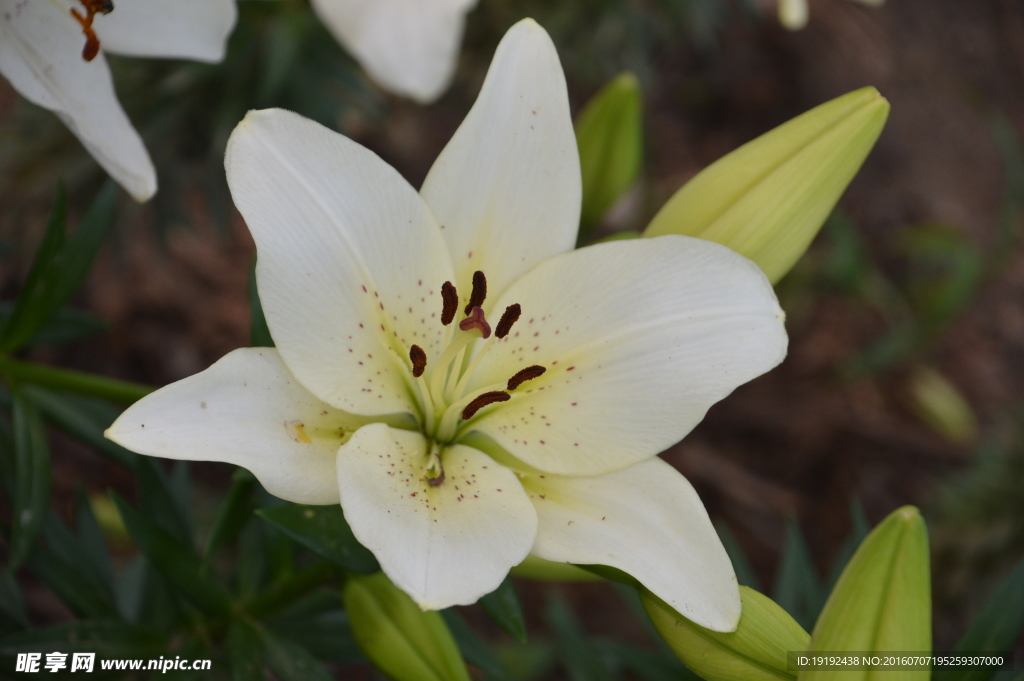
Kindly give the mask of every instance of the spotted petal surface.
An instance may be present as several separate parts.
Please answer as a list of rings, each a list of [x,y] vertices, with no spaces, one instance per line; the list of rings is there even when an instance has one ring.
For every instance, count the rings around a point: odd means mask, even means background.
[[[458,445],[449,448],[442,454],[444,481],[436,487],[429,484],[423,475],[428,463],[429,443],[420,433],[393,429],[380,423],[361,428],[338,452],[337,465],[342,507],[356,538],[375,554],[387,576],[426,610],[469,604],[498,587],[510,568],[523,560],[529,552],[536,533],[537,515],[516,475],[474,448]]]
[[[787,342],[782,313],[768,280],[755,264],[723,246],[693,238],[672,235],[648,239],[601,244],[550,258],[519,279],[496,304],[496,309],[518,302],[524,313],[511,332],[484,355],[472,380],[475,386],[499,385],[524,367],[544,365],[546,373],[516,389],[510,402],[483,410],[471,424],[521,460],[538,469],[564,475],[598,475],[620,469],[653,456],[681,439],[702,419],[709,408],[740,385],[776,366],[786,354]]]

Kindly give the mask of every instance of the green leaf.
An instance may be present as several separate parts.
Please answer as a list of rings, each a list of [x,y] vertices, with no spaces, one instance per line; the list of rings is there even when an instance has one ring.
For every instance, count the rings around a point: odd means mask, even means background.
[[[5,571],[0,573],[0,610],[14,620],[23,627],[27,627],[28,623],[24,608],[24,603],[19,585],[10,573]]]
[[[805,628],[812,628],[823,603],[822,590],[816,569],[796,518],[791,516],[786,520],[786,542],[774,589],[775,600]]]
[[[138,497],[143,514],[169,533],[178,541],[189,548],[191,554],[194,544],[191,526],[182,511],[180,496],[172,487],[172,483],[154,458],[146,456],[136,456],[135,460],[136,480],[138,487]]]
[[[13,311],[0,329],[0,353],[5,353],[21,347],[33,334],[32,329],[36,324],[34,317],[38,314],[35,308],[38,299],[41,295],[41,282],[51,266],[51,262],[63,246],[66,221],[66,192],[61,182],[49,217],[44,235]]]
[[[1002,585],[989,599],[956,647],[954,652],[983,652],[1004,653],[1012,650],[1024,626],[1024,559],[1017,565]],[[995,676],[996,670],[986,667],[963,668],[951,667],[939,667],[933,670],[933,681],[988,681]]]
[[[353,635],[348,616],[344,609],[340,593],[333,591],[316,591],[293,603],[270,618],[263,619],[263,624],[279,636],[301,644],[319,659],[349,664],[366,663]]]
[[[352,572],[366,574],[379,571],[379,565],[370,551],[358,543],[344,516],[340,505],[324,506],[313,506],[289,504],[269,509],[257,510],[257,514],[296,541],[322,557]]]
[[[557,649],[562,662],[572,681],[612,681],[613,675],[597,649],[588,639],[562,596],[554,592],[549,596],[546,612],[546,617],[548,625],[558,641]]]
[[[243,468],[238,468],[233,475],[233,484],[219,511],[209,538],[204,555],[204,562],[209,562],[219,550],[232,543],[238,536],[247,522],[252,517],[257,480],[250,472]]]
[[[182,543],[150,519],[129,505],[113,491],[112,496],[119,510],[130,535],[155,568],[169,580],[183,597],[205,612],[224,617],[231,611],[231,601],[228,593],[223,586],[201,572],[201,564],[191,547]]]
[[[39,652],[43,648],[65,652],[94,652],[100,657],[140,658],[157,655],[166,650],[167,641],[164,637],[147,628],[112,620],[86,620],[59,624],[9,635],[0,639],[0,657],[9,657],[21,652]]]
[[[333,681],[332,677],[316,659],[306,650],[302,646],[279,637],[265,628],[260,628],[259,632],[265,657],[270,667],[282,681]]]
[[[19,298],[7,328],[2,349],[8,351],[23,347],[64,304],[68,302],[78,289],[101,246],[114,219],[117,201],[117,187],[109,180],[104,186],[72,236],[55,252],[51,252],[58,237],[50,237],[50,224],[36,263],[40,265],[39,275],[34,279],[35,267],[30,275],[31,289],[27,280],[25,293]],[[58,227],[51,217],[55,233],[59,231],[63,241],[64,219]],[[64,203],[62,190],[58,196],[58,204]],[[45,249],[49,256],[44,263],[41,258]],[[60,217],[55,206],[54,216]],[[59,212],[64,213],[63,204]]]
[[[109,405],[98,400],[57,393],[37,386],[29,385],[24,388],[24,392],[33,402],[47,421],[69,435],[123,466],[133,467],[136,455],[104,437],[103,432],[113,421],[117,414]]]
[[[271,336],[262,307],[258,291],[255,273],[256,267],[256,258],[254,257],[250,268],[249,283],[248,289],[251,319],[250,347],[274,347],[274,342]]]
[[[511,577],[507,576],[496,590],[484,596],[479,600],[479,604],[486,614],[504,630],[521,643],[526,641],[526,627],[522,607],[517,594],[516,589]]]
[[[798,675],[788,670],[788,652],[806,650],[810,636],[781,606],[767,597],[747,587],[740,587],[742,613],[736,631],[728,633],[711,631],[691,622],[648,591],[640,592],[644,606],[652,622],[671,649],[687,666],[707,681],[790,681]]]
[[[618,658],[620,666],[630,671],[643,681],[699,681],[700,677],[689,670],[674,656],[667,654],[661,654],[631,646],[616,640],[602,640],[599,645],[605,650],[611,653],[613,657]]]
[[[265,581],[267,573],[267,557],[264,548],[264,537],[263,526],[256,524],[247,524],[240,533],[237,565],[237,569],[234,577],[234,588],[241,598],[247,598],[256,594]]]
[[[576,119],[575,127],[581,167],[582,191],[581,238],[636,181],[640,170],[643,150],[642,99],[639,83],[633,74],[627,72],[619,75],[608,84],[587,103]]]
[[[860,501],[856,498],[852,498],[850,504],[851,516],[853,527],[851,534],[844,543],[835,559],[823,592],[828,595],[833,590],[842,572],[858,548],[870,532],[870,525]]]
[[[247,621],[235,619],[229,625],[226,640],[226,649],[229,659],[233,681],[265,681],[263,669],[265,664],[260,633],[257,628]]]
[[[140,554],[135,556],[117,573],[117,577],[114,583],[114,591],[119,610],[123,618],[129,622],[138,622],[142,613],[146,595],[146,580],[149,566],[144,556]]]
[[[26,345],[32,347],[58,345],[74,342],[99,334],[106,330],[108,326],[105,321],[88,312],[64,308],[55,313],[52,318],[45,323]],[[9,303],[0,303],[0,329],[7,321],[13,312],[14,306]]]
[[[474,666],[484,673],[484,678],[488,681],[511,681],[506,670],[496,655],[453,608],[448,608],[440,612],[465,659],[470,666]],[[477,674],[473,674],[473,678],[478,678]]]
[[[842,651],[867,653],[879,651],[912,651],[926,653],[931,652],[931,596],[927,529],[919,511],[908,505],[894,511],[868,535],[842,573],[815,626],[809,652]],[[875,678],[871,670],[808,669],[800,672],[800,681],[860,681]],[[921,671],[892,672],[891,678],[923,678]]]
[[[50,456],[43,424],[35,407],[18,389],[11,389],[13,407],[15,466],[15,484],[12,519],[12,533],[7,570],[11,573],[25,560],[43,529],[46,517],[51,488],[50,467]]]
[[[396,681],[470,681],[470,677],[454,640],[441,615],[435,611],[423,611],[403,592],[393,585],[383,573],[355,576],[347,580],[343,590],[345,608],[349,615],[353,633],[366,658],[376,667]]]
[[[77,542],[81,552],[82,564],[87,567],[92,577],[112,594],[114,581],[112,566],[102,532],[83,488],[79,486],[75,490]]]
[[[40,547],[32,554],[27,563],[32,572],[45,584],[79,617],[90,618],[117,618],[119,613],[112,594],[100,585],[96,584],[88,574],[79,567],[60,558],[53,551]]]

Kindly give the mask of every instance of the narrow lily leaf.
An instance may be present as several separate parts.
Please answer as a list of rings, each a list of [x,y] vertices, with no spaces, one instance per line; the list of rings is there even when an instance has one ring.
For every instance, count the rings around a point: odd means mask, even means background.
[[[13,429],[7,419],[0,415],[0,484],[9,497],[13,499],[16,464],[15,459]],[[10,408],[9,403],[2,406]]]
[[[35,317],[37,313],[35,307],[41,294],[41,281],[49,270],[53,259],[63,246],[66,220],[66,194],[63,184],[59,184],[54,206],[51,211],[43,237],[28,275],[14,309],[0,331],[0,353],[6,353],[19,348],[32,336],[32,330],[36,325]]]
[[[440,612],[444,619],[467,662],[471,667],[475,666],[484,673],[486,681],[512,681],[501,662],[488,646],[453,608],[449,608]],[[477,674],[473,673],[473,678],[478,678]]]
[[[345,518],[341,506],[310,506],[291,504],[257,511],[257,515],[271,523],[293,539],[324,558],[350,571],[365,574],[379,570],[379,565],[371,553],[357,541]]]
[[[267,572],[266,556],[264,550],[264,537],[263,526],[256,524],[247,524],[240,533],[237,566],[237,570],[234,576],[234,588],[241,598],[247,598],[257,593],[265,581]]]
[[[747,586],[756,591],[760,590],[759,581],[746,553],[728,525],[723,522],[715,523],[715,528],[732,563],[737,576],[738,583],[743,586]]]
[[[252,516],[256,487],[256,479],[250,472],[242,468],[238,468],[233,475],[233,484],[226,498],[219,511],[209,538],[204,556],[204,561],[209,562],[219,550],[232,543],[238,536],[242,529]]]
[[[1024,626],[1024,559],[1014,569],[999,589],[989,598],[984,607],[955,648],[955,652],[985,652],[1002,653],[1012,650]],[[996,670],[987,667],[957,668],[938,667],[934,670],[933,681],[988,681],[996,675]]]
[[[539,581],[562,582],[592,582],[601,581],[602,577],[590,571],[572,564],[555,562],[542,559],[529,554],[524,561],[510,570],[510,574],[514,577]]]
[[[13,505],[11,543],[9,551],[8,572],[13,573],[27,557],[44,527],[51,489],[50,466],[50,456],[43,423],[34,405],[16,388],[11,393],[13,408],[15,468],[15,485]]]
[[[876,651],[919,651],[924,654],[931,650],[931,597],[927,530],[919,511],[908,505],[894,511],[868,535],[841,575],[815,626],[810,652],[841,651],[871,652]],[[862,681],[874,677],[870,670],[801,670],[800,681],[820,681],[825,680]],[[893,678],[928,678],[929,671],[894,671],[886,676]]]
[[[862,505],[857,498],[853,498],[850,503],[851,515],[853,526],[852,533],[844,543],[835,559],[823,592],[826,594],[831,593],[842,572],[858,548],[870,532],[870,526]]]
[[[24,387],[24,392],[33,402],[47,421],[69,435],[123,466],[133,467],[136,455],[104,437],[103,432],[113,421],[117,414],[109,405],[92,399],[58,393],[32,385]]]
[[[45,584],[78,616],[84,618],[118,618],[119,612],[111,593],[93,581],[89,575],[80,568],[61,559],[51,550],[40,547],[32,554],[27,563],[33,574]]]
[[[44,648],[48,651],[57,650],[68,653],[77,652],[95,652],[97,657],[140,658],[155,655],[166,650],[167,640],[151,629],[113,620],[91,620],[63,623],[44,628],[11,634],[0,639],[0,658],[13,656],[20,652],[39,652]],[[5,666],[6,670],[14,666]]]
[[[790,516],[786,522],[786,542],[774,589],[775,600],[805,628],[812,627],[823,604],[820,581],[808,548],[796,518]]]
[[[775,284],[805,252],[840,197],[870,152],[887,119],[890,104],[871,86],[829,101],[757,138],[715,162],[692,179],[668,201],[643,233],[649,237],[670,234],[690,235],[723,244],[756,262]]]
[[[371,575],[350,577],[343,589],[345,608],[349,615],[353,632],[364,654],[371,663],[395,681],[470,681],[470,676],[456,644],[441,615],[435,611],[421,611],[411,598],[394,586],[382,572]]]
[[[348,615],[345,611],[340,593],[332,590],[315,592],[293,603],[269,618],[263,620],[262,624],[281,637],[301,645],[320,660],[353,664],[365,662],[351,629]]]
[[[248,289],[251,319],[250,334],[250,346],[255,347],[274,347],[274,342],[271,336],[262,307],[258,291],[255,273],[256,260],[254,256],[250,269]]]
[[[506,577],[496,590],[482,597],[478,602],[487,615],[504,630],[520,642],[526,642],[526,626],[521,604],[513,582],[510,577]]]
[[[79,487],[75,491],[76,509],[75,521],[76,525],[77,544],[81,552],[82,564],[86,566],[93,578],[113,595],[113,571],[106,545],[104,541],[102,531],[94,514],[89,500],[83,488]]]
[[[612,681],[614,676],[597,648],[586,636],[564,599],[560,595],[552,594],[548,601],[546,615],[547,623],[557,639],[558,644],[557,649],[562,662],[572,681]]]
[[[641,596],[646,610],[654,625],[671,649],[689,668],[707,681],[789,681],[796,678],[796,673],[788,670],[788,652],[807,650],[811,637],[784,609],[767,597],[745,586],[741,586],[742,615],[736,631],[731,633],[723,633],[707,630],[685,618],[648,591],[642,591]]]
[[[332,677],[316,659],[300,645],[279,637],[265,628],[260,628],[259,633],[263,648],[263,652],[270,667],[281,681],[333,681]]]
[[[222,585],[201,573],[201,564],[191,547],[182,543],[148,517],[135,509],[114,493],[111,493],[131,536],[151,563],[174,585],[181,595],[203,611],[225,617],[231,609],[231,602],[228,593]]]
[[[229,624],[226,641],[226,648],[231,669],[232,681],[266,681],[263,670],[264,660],[262,643],[259,631],[249,622],[236,619]]]
[[[136,481],[138,486],[138,497],[143,514],[184,545],[191,549],[194,545],[191,525],[181,512],[180,503],[167,476],[152,457],[137,456],[135,460]]]
[[[642,98],[639,83],[633,74],[628,72],[619,75],[594,96],[585,106],[576,119],[575,127],[582,174],[582,194],[581,235],[601,219],[618,198],[635,183],[640,169],[643,146],[642,115]]]
[[[660,654],[628,645],[616,640],[609,640],[600,642],[601,647],[609,652],[618,659],[622,667],[632,672],[643,681],[699,681],[700,677],[695,674],[687,668],[674,656],[668,653]]]
[[[55,313],[35,334],[26,344],[29,347],[60,345],[77,341],[99,334],[107,329],[107,323],[94,315],[85,311],[63,308]],[[5,325],[13,312],[14,306],[9,303],[0,303],[0,329]]]
[[[0,610],[23,627],[27,627],[28,623],[24,608],[24,602],[21,593],[20,587],[11,574],[7,572],[0,572]]]
[[[114,219],[117,199],[116,185],[112,182],[107,182],[72,236],[48,259],[30,291],[26,282],[27,295],[20,298],[12,315],[2,347],[7,351],[23,347],[64,304],[68,302],[78,289],[101,246]],[[59,227],[62,240],[64,227],[62,223]],[[26,307],[26,313],[18,312],[23,308],[23,300]],[[52,248],[52,244],[47,244],[46,248]]]

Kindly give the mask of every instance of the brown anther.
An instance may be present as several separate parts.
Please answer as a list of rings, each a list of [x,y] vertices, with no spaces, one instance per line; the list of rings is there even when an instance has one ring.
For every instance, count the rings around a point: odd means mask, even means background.
[[[507,386],[507,390],[511,391],[515,389],[525,382],[537,378],[546,372],[546,368],[539,365],[534,365],[521,370],[508,380]]]
[[[473,307],[469,315],[459,323],[460,330],[465,331],[472,329],[478,330],[481,334],[482,338],[486,339],[490,337],[491,333],[491,328],[485,317],[483,310],[479,307]]]
[[[471,419],[480,409],[493,403],[509,401],[512,397],[507,392],[501,391],[492,391],[480,395],[468,404],[462,412],[462,417],[465,421]]]
[[[465,314],[469,315],[474,307],[481,307],[486,297],[487,291],[487,284],[486,279],[482,271],[475,271],[472,278],[472,290],[470,299],[464,310]]]
[[[445,281],[441,288],[441,293],[443,301],[443,307],[441,321],[443,325],[447,326],[453,321],[458,308],[458,295],[455,287],[451,282]]]
[[[427,358],[424,350],[419,346],[414,344],[410,349],[409,354],[412,365],[412,370],[413,376],[418,378],[423,375],[427,362]]]
[[[521,314],[521,305],[517,303],[507,307],[499,321],[495,331],[495,336],[500,339],[506,337],[513,325],[519,318]]]
[[[71,8],[71,14],[79,23],[82,27],[83,33],[86,37],[86,42],[82,54],[83,59],[88,62],[93,60],[98,54],[100,47],[100,42],[92,27],[94,17],[97,13],[104,14],[109,14],[114,8],[112,0],[80,0],[87,13],[83,15],[75,9]]]
[[[428,477],[427,481],[430,486],[435,487],[440,486],[444,482],[445,478],[445,474],[443,469],[438,477]]]

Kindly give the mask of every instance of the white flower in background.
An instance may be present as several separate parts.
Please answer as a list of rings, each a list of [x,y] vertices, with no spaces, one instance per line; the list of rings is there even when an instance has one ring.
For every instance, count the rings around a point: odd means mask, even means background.
[[[455,69],[464,27],[465,16],[476,4],[478,0],[311,0],[314,10],[336,38],[360,63],[374,81],[385,90],[425,103],[433,102],[447,89]]]
[[[130,407],[106,434],[132,451],[169,458],[226,461],[249,468],[273,494],[302,504],[341,504],[356,537],[375,554],[388,577],[427,610],[472,602],[497,587],[508,571],[530,553],[549,560],[622,568],[690,619],[714,630],[733,630],[741,608],[733,569],[700,501],[689,482],[656,455],[691,431],[712,404],[783,360],[787,344],[782,313],[766,277],[752,262],[717,244],[679,235],[608,243],[573,251],[580,211],[581,177],[564,78],[554,46],[542,28],[527,19],[513,27],[501,42],[475,106],[434,165],[419,193],[374,153],[318,124],[282,110],[252,111],[234,131],[225,156],[229,186],[258,246],[257,281],[276,349],[236,349],[204,372],[163,388]]]
[[[792,30],[799,30],[805,27],[809,20],[809,13],[808,0],[778,0],[777,9],[779,22],[787,29]],[[884,4],[885,0],[850,0],[860,4],[872,7],[878,7]]]
[[[179,58],[217,63],[223,58],[226,39],[234,25],[237,12],[235,0],[114,0],[113,7],[109,0],[0,0],[0,72],[24,98],[57,114],[105,170],[137,200],[144,201],[155,193],[157,186],[155,171],[144,145],[119,104],[104,53],[144,57]]]

